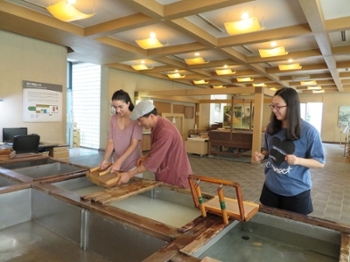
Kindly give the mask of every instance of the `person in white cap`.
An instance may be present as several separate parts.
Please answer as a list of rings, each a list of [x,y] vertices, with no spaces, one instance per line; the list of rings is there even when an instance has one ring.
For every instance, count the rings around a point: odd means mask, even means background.
[[[138,123],[147,129],[151,128],[151,150],[147,155],[140,158],[137,162],[137,168],[127,172],[120,173],[121,178],[120,178],[119,183],[126,183],[137,174],[149,170],[155,173],[155,180],[184,188],[189,188],[188,176],[192,171],[182,137],[175,125],[168,120],[158,115],[157,110],[151,101],[147,100],[143,100],[136,105],[130,116],[130,120],[138,120]]]

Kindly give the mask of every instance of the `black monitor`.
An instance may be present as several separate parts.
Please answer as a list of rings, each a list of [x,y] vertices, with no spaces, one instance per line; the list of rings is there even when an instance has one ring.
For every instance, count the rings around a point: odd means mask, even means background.
[[[20,127],[16,128],[3,128],[3,142],[9,143],[13,143],[13,139],[15,135],[26,135],[28,134],[27,127]]]

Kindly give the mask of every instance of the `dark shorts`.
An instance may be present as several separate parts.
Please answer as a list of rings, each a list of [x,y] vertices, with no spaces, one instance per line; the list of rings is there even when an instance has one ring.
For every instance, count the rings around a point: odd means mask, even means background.
[[[273,207],[290,211],[306,215],[309,214],[313,211],[313,207],[311,199],[310,190],[308,190],[297,195],[289,197],[283,196],[276,194],[269,189],[268,189],[266,185],[264,184],[261,195],[260,200],[261,203],[266,206]]]

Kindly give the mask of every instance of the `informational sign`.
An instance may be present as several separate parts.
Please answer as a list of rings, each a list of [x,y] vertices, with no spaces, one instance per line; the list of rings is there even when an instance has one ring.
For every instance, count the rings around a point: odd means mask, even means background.
[[[62,122],[62,85],[44,83],[29,81],[23,81],[23,122]]]

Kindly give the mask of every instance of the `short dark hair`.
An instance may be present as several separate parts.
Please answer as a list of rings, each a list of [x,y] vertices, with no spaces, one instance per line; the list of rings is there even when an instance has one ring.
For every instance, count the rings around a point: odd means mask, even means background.
[[[147,117],[147,118],[152,114],[156,116],[157,115],[158,115],[157,109],[155,107],[152,111],[142,116],[143,117]]]
[[[134,107],[134,104],[133,104],[129,95],[129,94],[121,89],[117,91],[112,95],[112,101],[117,100],[124,101],[126,103],[130,102],[129,109],[131,111],[133,111]]]
[[[287,120],[288,126],[287,124],[286,138],[290,140],[296,140],[300,138],[301,128],[300,100],[297,91],[293,88],[289,87],[285,87],[278,90],[273,96],[279,96],[286,102],[287,108]],[[270,118],[270,122],[267,128],[267,133],[271,135],[278,133],[282,128],[282,121],[278,120],[272,111]]]

